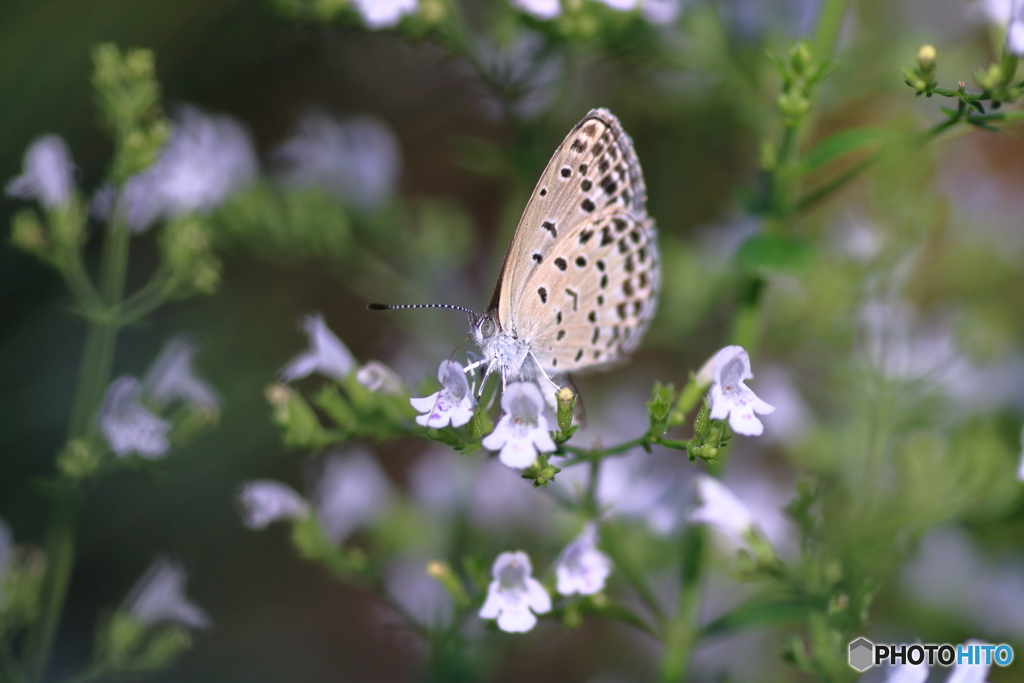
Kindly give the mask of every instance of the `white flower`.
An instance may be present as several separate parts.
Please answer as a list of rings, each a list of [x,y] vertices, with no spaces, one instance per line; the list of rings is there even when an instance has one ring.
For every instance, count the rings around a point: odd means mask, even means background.
[[[169,448],[167,434],[173,425],[158,417],[141,405],[142,386],[136,378],[129,376],[123,376],[112,382],[105,395],[100,412],[99,423],[100,429],[113,452],[120,458],[133,452],[147,459],[156,459],[165,455]]]
[[[965,664],[955,663],[950,674],[946,680],[946,683],[986,683],[991,664],[978,663],[972,664],[963,663]],[[983,641],[976,639],[970,639],[964,642],[964,646],[983,645]]]
[[[454,615],[454,602],[451,595],[440,582],[427,572],[428,559],[421,557],[401,557],[389,562],[383,572],[384,588],[390,598],[410,616],[423,626],[430,629],[445,629],[452,623]]]
[[[483,439],[482,444],[487,449],[500,452],[499,458],[505,466],[522,469],[532,465],[538,453],[552,452],[557,449],[549,433],[547,419],[544,415],[545,403],[538,386],[531,382],[519,382],[510,384],[506,387],[501,399],[503,415],[493,432]]]
[[[428,397],[410,399],[411,406],[421,414],[415,419],[421,426],[433,428],[443,428],[450,423],[454,428],[467,424],[474,414],[476,404],[461,364],[456,361],[446,361],[439,366],[438,379],[442,385],[441,389]]]
[[[53,209],[64,205],[71,199],[74,189],[74,168],[68,148],[64,140],[57,135],[49,134],[36,139],[28,148],[23,158],[23,173],[9,182],[5,189],[8,196],[30,199],[37,199],[46,209]]]
[[[356,379],[358,383],[372,391],[386,394],[397,395],[402,393],[403,385],[402,379],[386,365],[377,361],[369,361],[356,372]]]
[[[299,119],[294,136],[277,147],[272,153],[272,159],[281,167],[284,181],[296,187],[320,186],[362,210],[374,209],[387,201],[395,192],[401,171],[402,162],[399,144],[390,127],[380,119],[363,116],[340,121],[322,112],[313,111],[304,115]]]
[[[653,24],[666,25],[674,24],[678,19],[681,14],[682,8],[682,0],[641,0],[640,4],[641,12],[645,19]]]
[[[596,547],[598,538],[597,526],[589,521],[580,535],[563,550],[556,564],[557,590],[561,595],[570,595],[576,593],[583,595],[592,595],[602,590],[611,571],[612,564],[610,558]]]
[[[181,399],[191,404],[208,409],[216,409],[220,400],[210,385],[195,375],[192,366],[192,358],[196,349],[192,344],[180,337],[167,343],[161,353],[148,370],[143,380],[143,386],[147,394],[159,405],[165,405],[177,399]]]
[[[277,521],[300,519],[309,514],[309,507],[305,500],[292,488],[279,482],[268,480],[255,480],[243,484],[237,495],[237,500],[242,507],[243,523],[246,527],[253,529],[263,529],[271,523]]]
[[[343,379],[356,368],[356,363],[350,351],[326,325],[322,315],[317,314],[306,317],[303,321],[303,326],[309,338],[310,349],[294,357],[281,372],[282,379],[286,382],[307,376],[316,372],[337,380]]]
[[[185,597],[186,574],[184,568],[178,563],[162,557],[154,563],[140,580],[135,584],[125,601],[124,607],[132,617],[145,624],[150,625],[163,622],[169,622],[196,628],[206,628],[212,623],[204,611]]]
[[[561,15],[561,6],[559,0],[512,0],[511,4],[518,9],[541,20],[548,20],[556,18]]]
[[[1021,453],[1021,462],[1018,471],[1018,480],[1024,481],[1024,428],[1022,428],[1021,437],[1022,450]]]
[[[398,24],[403,15],[414,13],[417,8],[417,0],[353,0],[353,4],[362,17],[367,27],[374,30],[391,27]]]
[[[229,117],[208,115],[193,107],[182,107],[175,118],[170,135],[154,165],[129,179],[125,186],[121,206],[130,230],[136,233],[145,231],[157,220],[195,211],[207,212],[219,205],[226,197],[254,180],[258,169],[258,161],[249,135],[239,123]]]
[[[492,568],[493,581],[489,584],[487,598],[479,613],[482,619],[497,619],[498,627],[505,632],[528,632],[535,626],[537,620],[534,614],[543,614],[551,610],[551,598],[538,581],[531,577],[532,569],[529,557],[524,551],[501,553],[496,559]]]
[[[917,665],[907,664],[896,665],[889,667],[886,676],[884,683],[925,683],[928,677],[928,666],[922,663]]]
[[[357,528],[365,526],[378,519],[388,511],[394,496],[391,484],[371,453],[364,449],[354,449],[347,455],[328,455],[324,469],[315,491],[315,504],[319,520],[327,536],[338,544]]]
[[[1012,14],[1007,29],[1007,35],[1006,46],[1008,51],[1018,57],[1024,57],[1024,0],[1015,0]]]
[[[759,398],[744,384],[744,380],[753,378],[750,368],[749,356],[741,346],[727,346],[716,355],[713,374],[714,380],[710,390],[711,404],[710,419],[723,420],[728,416],[731,428],[738,434],[753,436],[762,435],[763,425],[754,413],[767,414],[774,412],[774,408]]]
[[[689,514],[689,522],[696,524],[705,524],[713,526],[742,545],[748,545],[748,536],[754,528],[754,520],[748,507],[717,479],[703,474],[697,476],[695,481],[698,489],[698,494],[702,505]]]

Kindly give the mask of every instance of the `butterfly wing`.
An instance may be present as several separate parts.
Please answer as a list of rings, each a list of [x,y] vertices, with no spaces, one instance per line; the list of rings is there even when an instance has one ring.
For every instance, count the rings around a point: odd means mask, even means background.
[[[655,310],[660,282],[659,258],[653,221],[648,218],[641,220],[612,206],[570,230],[565,239],[555,245],[550,257],[539,264],[526,280],[519,301],[521,339],[527,340],[541,366],[553,373],[577,371],[619,360],[638,346]]]
[[[615,117],[605,109],[595,109],[576,125],[553,155],[536,186],[508,250],[489,310],[497,310],[500,326],[517,338],[528,342],[545,371],[564,372],[615,361],[638,344],[655,307],[660,279],[654,224],[646,215],[646,191],[639,163],[630,140]]]

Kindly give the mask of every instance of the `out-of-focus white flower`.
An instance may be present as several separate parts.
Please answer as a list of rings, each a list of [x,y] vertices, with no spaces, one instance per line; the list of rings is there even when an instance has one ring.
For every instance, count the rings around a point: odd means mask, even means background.
[[[754,521],[750,510],[726,487],[716,479],[707,475],[698,475],[696,480],[701,506],[693,511],[688,518],[691,523],[711,525],[726,535],[744,546],[748,544],[748,536],[754,528]]]
[[[710,393],[711,402],[710,419],[723,420],[728,416],[730,425],[735,433],[750,436],[762,435],[763,425],[754,413],[771,414],[775,409],[757,396],[744,384],[744,380],[753,378],[750,368],[749,356],[741,346],[727,346],[716,355],[713,374],[714,379]]]
[[[758,382],[759,392],[766,402],[776,408],[772,418],[765,426],[764,436],[767,441],[788,444],[798,443],[805,433],[813,418],[811,410],[792,381],[791,374],[784,368],[775,364],[759,369]]]
[[[322,315],[318,314],[305,317],[302,325],[309,338],[310,349],[294,357],[281,372],[282,380],[286,382],[305,377],[315,372],[337,380],[343,379],[356,368],[356,363],[351,353],[343,343],[327,326]]]
[[[1024,638],[1024,556],[1018,554],[995,561],[988,559],[966,531],[955,527],[945,527],[931,531],[922,539],[918,553],[904,567],[901,579],[902,589],[907,596],[937,611],[945,613],[991,633],[1014,639]]]
[[[305,500],[292,488],[279,482],[270,480],[255,480],[243,484],[237,495],[237,500],[242,508],[243,524],[250,529],[263,529],[271,523],[277,521],[300,519],[309,514],[309,507]]]
[[[100,430],[114,453],[120,458],[133,452],[146,459],[157,459],[165,455],[169,448],[167,434],[173,425],[158,417],[141,405],[142,386],[136,378],[129,376],[123,376],[112,382],[105,395],[99,417]]]
[[[603,459],[601,463],[597,487],[597,499],[600,506],[616,517],[642,519],[654,534],[663,537],[671,536],[679,527],[682,521],[681,511],[687,497],[687,487],[691,474],[688,467],[683,467],[679,460],[660,453],[648,454],[641,452],[620,457]],[[572,468],[560,475],[560,479],[578,469]]]
[[[557,448],[549,433],[548,422],[544,414],[545,402],[537,385],[531,382],[518,382],[507,385],[502,395],[501,404],[504,413],[493,432],[482,439],[482,445],[489,450],[500,451],[499,458],[505,466],[522,469],[532,465],[538,453],[553,452]]]
[[[415,12],[417,8],[417,0],[353,0],[353,4],[361,16],[367,27],[374,30],[391,27],[397,25],[403,16]]]
[[[272,153],[272,159],[281,166],[284,182],[297,187],[321,186],[361,210],[373,209],[387,201],[395,192],[401,171],[402,162],[399,144],[391,128],[377,117],[363,116],[340,121],[322,112],[310,112],[299,118],[294,136],[278,146]]]
[[[612,9],[619,11],[629,11],[634,9],[639,5],[639,0],[594,0],[597,2],[605,5]]]
[[[1020,0],[980,0],[971,7],[973,12],[981,15],[986,20],[998,25],[1005,26],[1011,21],[1013,14],[1014,2]]]
[[[946,679],[946,683],[986,683],[986,682],[991,665],[980,662],[973,664],[962,663],[956,662],[953,667],[948,678]],[[963,645],[969,647],[975,645],[985,645],[984,641],[976,639],[968,639]]]
[[[384,587],[391,599],[421,625],[431,629],[443,629],[451,624],[454,613],[454,603],[450,594],[438,580],[428,574],[426,567],[428,561],[424,558],[406,558],[397,559],[389,563],[384,569]]]
[[[641,12],[646,20],[653,24],[664,25],[670,25],[675,23],[680,17],[682,10],[682,0],[640,0],[640,6]]]
[[[415,419],[421,426],[433,428],[443,428],[450,423],[454,428],[468,423],[474,414],[476,403],[471,391],[462,365],[456,361],[445,360],[439,365],[438,378],[443,387],[438,391],[426,397],[409,399],[412,407],[422,414]]]
[[[1015,0],[1011,17],[1007,29],[1007,37],[1006,46],[1008,51],[1018,57],[1024,57],[1024,1],[1020,0]]]
[[[909,664],[902,664],[889,667],[886,674],[885,683],[923,683],[927,680],[929,671],[928,666],[922,663],[917,665]]]
[[[557,590],[561,595],[570,595],[576,593],[583,595],[592,595],[602,590],[611,571],[612,565],[610,558],[597,548],[598,535],[596,523],[588,522],[578,537],[571,542],[562,552],[556,564]]]
[[[492,568],[493,579],[488,588],[488,596],[479,613],[482,619],[497,619],[498,627],[505,632],[526,632],[531,630],[537,622],[535,614],[543,614],[551,610],[551,598],[538,581],[532,577],[532,568],[529,557],[524,551],[501,553],[496,559]]]
[[[402,393],[403,383],[400,377],[390,368],[386,365],[377,361],[369,361],[356,372],[356,379],[358,383],[374,392],[395,395]]]
[[[182,107],[175,116],[170,135],[153,166],[129,179],[125,186],[121,204],[129,229],[135,233],[146,231],[156,220],[193,212],[207,212],[219,205],[230,195],[255,179],[258,169],[258,161],[250,136],[239,123],[227,116],[209,115],[193,107]]]
[[[59,136],[51,134],[36,139],[29,147],[24,155],[22,175],[11,180],[6,187],[6,192],[9,196],[37,200],[47,209],[53,209],[64,205],[71,199],[74,189],[74,167],[69,150],[64,140]]]
[[[1018,473],[1018,480],[1024,481],[1024,428],[1022,428],[1021,439],[1022,448],[1021,455],[1021,462],[1019,466]]]
[[[327,457],[323,472],[315,490],[315,505],[318,517],[325,534],[335,542],[340,543],[356,529],[367,525],[378,519],[388,511],[394,498],[392,485],[372,454],[366,449],[351,449],[347,455],[331,455]]]
[[[177,399],[181,399],[191,404],[208,409],[217,409],[219,397],[209,384],[195,375],[192,365],[192,359],[196,350],[193,344],[180,337],[167,343],[161,353],[149,368],[143,380],[143,387],[149,397],[159,405],[165,405]]]
[[[561,6],[559,0],[512,0],[511,4],[518,9],[541,20],[548,20],[556,18],[561,15]]]
[[[206,628],[212,622],[203,610],[185,597],[186,572],[180,564],[164,557],[155,562],[131,590],[123,606],[132,617],[147,625],[168,622],[195,628]]]

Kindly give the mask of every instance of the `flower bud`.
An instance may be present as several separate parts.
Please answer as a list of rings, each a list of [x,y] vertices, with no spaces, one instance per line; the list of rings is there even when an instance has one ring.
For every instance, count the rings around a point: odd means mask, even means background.
[[[565,432],[571,429],[574,409],[578,396],[568,387],[563,387],[556,393],[557,405],[557,423],[560,431]]]
[[[12,221],[12,230],[11,241],[17,247],[27,252],[32,253],[42,258],[48,258],[51,246],[47,237],[45,230],[34,212],[26,210],[16,214]]]
[[[470,600],[463,587],[462,583],[452,570],[448,563],[440,560],[432,560],[426,566],[426,570],[429,575],[441,583],[452,597],[457,607],[463,608],[469,605]]]
[[[919,49],[917,57],[919,65],[923,70],[933,66],[937,57],[937,50],[930,44],[925,44]]]
[[[99,469],[101,453],[92,448],[84,439],[72,439],[57,457],[57,468],[65,478],[76,481],[82,480],[91,476]]]
[[[803,76],[809,72],[812,66],[812,56],[809,44],[806,40],[801,40],[792,46],[789,53],[791,70],[798,76]]]

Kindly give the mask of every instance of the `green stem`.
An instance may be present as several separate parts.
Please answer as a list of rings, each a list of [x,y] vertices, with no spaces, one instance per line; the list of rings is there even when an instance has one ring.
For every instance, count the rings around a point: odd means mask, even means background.
[[[814,38],[813,51],[814,56],[818,62],[822,63],[830,59],[841,31],[847,8],[848,0],[827,0],[822,7],[816,34]]]
[[[83,437],[94,428],[94,419],[109,381],[119,326],[119,317],[126,275],[130,235],[123,220],[113,219],[109,224],[103,250],[100,277],[100,293],[107,307],[91,320],[80,363],[78,382],[68,433],[69,440]],[[74,541],[77,513],[80,501],[77,490],[67,489],[60,494],[51,515],[45,541],[47,568],[42,591],[40,617],[30,626],[23,655],[26,671],[33,681],[43,680],[58,627],[74,562],[75,545]]]
[[[621,573],[625,577],[654,618],[660,624],[665,624],[665,616],[660,604],[650,589],[641,569],[622,548],[621,539],[618,532],[610,526],[604,526],[602,532],[602,538],[604,546],[614,565]]]
[[[664,649],[659,680],[663,683],[676,683],[683,680],[688,669],[690,656],[693,646],[699,635],[699,629],[696,623],[700,592],[700,572],[703,559],[704,529],[698,526],[690,526],[684,535],[683,544],[683,564],[680,594],[676,616],[666,625],[664,637]]]

